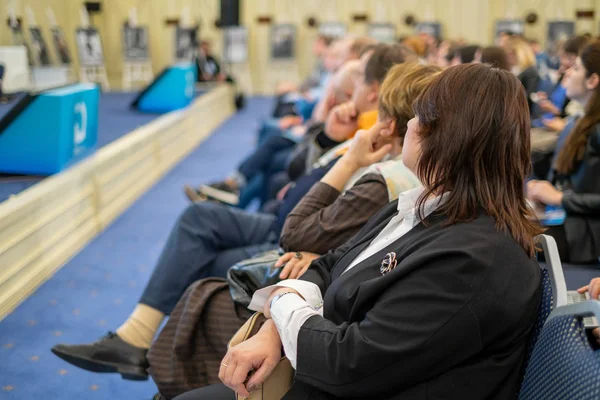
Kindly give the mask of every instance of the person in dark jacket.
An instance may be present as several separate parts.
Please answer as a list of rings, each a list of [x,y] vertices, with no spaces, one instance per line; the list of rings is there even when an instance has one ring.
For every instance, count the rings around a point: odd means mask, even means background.
[[[509,42],[507,48],[507,52],[509,63],[513,72],[522,84],[526,91],[528,104],[531,113],[534,103],[530,97],[530,95],[538,90],[540,79],[536,66],[536,60],[535,55],[527,41],[520,37],[513,37]]]
[[[562,261],[581,263],[597,262],[600,255],[600,67],[600,42],[596,42],[585,47],[573,67],[566,72],[565,81],[567,96],[585,106],[585,113],[582,117],[571,119],[559,137],[552,164],[552,168],[546,180],[528,182],[528,199],[540,205],[542,220],[548,227],[548,233],[555,238]]]
[[[268,319],[255,336],[229,350],[221,364],[219,376],[226,386],[211,386],[180,396],[177,400],[208,399],[233,399],[233,391],[244,397],[268,377],[280,359],[282,347],[295,370],[294,383],[283,400],[308,399],[517,399],[529,335],[535,322],[540,301],[541,270],[534,258],[534,237],[542,232],[524,198],[524,181],[529,169],[529,121],[525,94],[518,80],[511,73],[480,64],[469,64],[449,68],[436,78],[414,105],[416,117],[409,122],[403,150],[403,163],[423,181],[424,188],[406,192],[375,215],[351,241],[313,262],[307,273],[298,280],[287,280],[256,292],[249,308],[263,311]],[[375,140],[372,152],[383,145]]]

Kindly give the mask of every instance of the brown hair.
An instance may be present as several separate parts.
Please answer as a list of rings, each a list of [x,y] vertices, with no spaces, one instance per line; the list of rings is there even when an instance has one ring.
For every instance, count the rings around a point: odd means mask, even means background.
[[[333,36],[322,34],[318,34],[316,40],[318,41],[322,41],[325,45],[328,48],[335,39]]]
[[[569,39],[563,44],[562,49],[563,52],[569,54],[578,55],[583,49],[586,45],[590,43],[590,37],[583,35],[579,35]]]
[[[379,44],[374,48],[373,53],[366,64],[365,71],[365,78],[364,80],[366,84],[381,83],[384,79],[388,71],[393,65],[405,62],[417,62],[417,57],[414,52],[404,45],[396,44],[389,45],[385,44]]]
[[[354,54],[359,58],[366,52],[373,49],[377,45],[377,41],[371,38],[367,37],[359,37],[352,40],[350,47],[350,51]]]
[[[464,64],[447,69],[437,76],[415,103],[414,110],[419,119],[418,134],[422,151],[417,164],[417,175],[426,187],[418,202],[419,213],[422,217],[425,202],[430,196],[443,193],[447,196],[438,211],[448,216],[448,225],[474,220],[480,212],[491,216],[495,221],[497,229],[513,237],[531,257],[535,253],[534,237],[542,232],[525,200],[524,181],[530,170],[530,121],[526,95],[519,80],[509,72],[481,64]]]
[[[600,122],[600,83],[592,95],[585,108],[585,114],[578,121],[572,132],[568,136],[563,147],[558,154],[557,158],[556,169],[559,174],[570,174],[574,169],[576,164],[583,159],[588,138],[594,126]],[[586,70],[586,77],[596,74],[600,77],[600,42],[597,41],[585,47],[580,55],[581,62]]]
[[[489,46],[491,47],[486,47],[481,50],[481,63],[490,64],[491,66],[505,70],[510,70],[507,58],[507,54],[503,48],[496,46]]]
[[[381,87],[379,95],[379,112],[380,116],[391,118],[395,121],[395,133],[400,137],[402,146],[406,132],[408,121],[414,117],[413,104],[419,95],[424,91],[427,86],[442,69],[432,65],[421,65],[417,63],[402,63],[394,66],[389,70]]]

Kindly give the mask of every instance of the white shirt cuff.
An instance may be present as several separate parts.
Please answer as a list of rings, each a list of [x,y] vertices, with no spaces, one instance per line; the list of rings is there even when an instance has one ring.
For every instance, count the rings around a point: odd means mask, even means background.
[[[322,315],[322,308],[317,312],[305,301],[300,296],[289,294],[278,299],[273,305],[271,309],[271,315],[280,336],[285,354],[294,369],[296,369],[297,361],[297,343],[299,331],[304,323],[313,316],[318,315]]]
[[[321,308],[323,301],[319,287],[315,284],[310,282],[294,279],[287,279],[276,284],[256,291],[248,307],[250,310],[257,311],[262,311],[267,300],[275,289],[285,287],[296,290],[306,301],[310,307],[314,309]]]

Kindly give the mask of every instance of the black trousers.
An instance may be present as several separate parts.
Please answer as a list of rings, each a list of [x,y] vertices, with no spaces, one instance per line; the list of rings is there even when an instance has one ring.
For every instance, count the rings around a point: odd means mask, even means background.
[[[234,392],[223,384],[216,384],[194,390],[183,394],[175,398],[174,400],[235,400],[236,397]]]

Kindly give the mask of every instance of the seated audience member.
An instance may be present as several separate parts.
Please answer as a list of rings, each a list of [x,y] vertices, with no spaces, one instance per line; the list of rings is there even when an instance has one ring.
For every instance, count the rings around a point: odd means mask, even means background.
[[[476,54],[480,47],[476,45],[470,45],[464,46],[458,48],[454,51],[454,55],[451,64],[452,66],[469,63],[473,62]]]
[[[572,118],[558,139],[550,172],[546,180],[540,181],[534,180],[529,182],[527,188],[527,198],[542,207],[542,220],[548,227],[547,233],[555,238],[562,261],[580,263],[597,262],[600,255],[600,97],[600,41],[585,47],[573,67],[566,72],[564,83],[569,98],[585,105],[585,114],[579,118]]]
[[[535,163],[543,162],[548,165],[544,168],[549,168],[550,156],[555,145],[559,134],[566,127],[567,107],[570,101],[566,94],[566,89],[563,83],[565,72],[573,66],[578,55],[588,42],[587,38],[583,36],[577,36],[566,41],[559,51],[560,59],[559,77],[550,94],[543,92],[537,92],[537,105],[533,108],[537,118],[532,121],[532,157]]]
[[[282,348],[295,370],[294,383],[283,399],[485,399],[517,398],[529,335],[535,323],[540,301],[540,269],[534,257],[534,237],[542,232],[525,201],[524,182],[529,169],[529,120],[525,94],[518,80],[509,72],[478,64],[468,64],[447,69],[436,78],[414,105],[416,117],[409,122],[403,149],[403,163],[419,177],[424,187],[405,192],[370,219],[366,226],[348,243],[314,261],[300,280],[287,280],[255,293],[250,309],[263,311],[268,319],[256,335],[228,351],[220,366],[219,376],[225,385],[208,386],[181,396],[177,400],[208,399],[233,399],[233,390],[245,397],[266,379],[280,360]]]
[[[536,60],[532,50],[528,43],[523,39],[519,37],[515,37],[510,40],[507,45],[506,48],[508,59],[511,70],[517,77],[525,89],[527,95],[529,110],[532,111],[533,104],[534,104],[531,98],[531,94],[537,91],[540,79],[539,75],[536,68]]]
[[[198,82],[208,82],[213,81],[222,82],[228,80],[228,78],[221,70],[220,64],[214,56],[212,52],[212,43],[207,40],[202,40],[200,43],[198,54],[195,61],[197,72],[197,78]],[[231,81],[230,77],[228,81]]]
[[[578,292],[582,294],[588,292],[589,294],[589,298],[593,300],[600,300],[600,278],[597,277],[592,279],[589,284],[585,286],[578,289]],[[596,327],[598,328],[592,329],[592,333],[598,343],[600,344],[600,328]]]
[[[288,216],[281,237],[281,243],[296,243],[293,249],[305,251],[285,253],[278,262],[286,264],[281,274],[283,278],[296,278],[303,274],[317,255],[308,252],[322,254],[342,244],[359,230],[373,214],[403,193],[420,185],[416,177],[395,156],[400,153],[407,121],[414,117],[412,103],[440,70],[436,67],[412,63],[394,66],[387,75],[381,89],[379,111],[379,123],[369,131],[360,131],[348,151],[320,181],[315,184]],[[171,397],[182,393],[184,386],[188,390],[219,382],[217,376],[219,363],[226,351],[226,344],[236,329],[240,327],[248,316],[248,311],[239,309],[233,302],[226,282],[207,278],[191,285],[176,306],[167,324],[151,348],[148,356],[152,375],[163,395]],[[206,325],[213,320],[228,320],[227,327]],[[192,330],[201,321],[207,321],[202,331]],[[391,156],[390,160],[374,164],[387,153]],[[197,299],[211,299],[202,304]],[[177,377],[168,371],[179,371]],[[185,381],[186,385],[177,384]]]
[[[453,60],[455,51],[458,47],[458,45],[455,41],[445,40],[438,47],[436,56],[436,60],[434,64],[442,68],[448,68]]]
[[[129,319],[116,331],[91,344],[81,345],[57,345],[52,350],[56,355],[77,366],[95,372],[117,372],[127,379],[147,379],[147,369],[146,353],[158,328],[166,315],[169,315],[186,288],[196,280],[208,277],[225,277],[227,270],[235,263],[265,251],[278,249],[279,224],[274,215],[259,213],[250,213],[218,203],[206,201],[190,205],[182,214],[172,230],[148,284],[138,304]],[[352,98],[359,107],[368,106],[369,111],[378,109],[378,92],[388,70],[395,64],[402,63],[410,54],[405,47],[400,45],[381,45],[362,59],[361,74],[364,78],[358,82]],[[345,223],[341,229],[329,233],[343,242],[357,232],[370,215],[355,215],[347,211],[353,218]],[[336,117],[330,128],[333,134],[345,135],[349,126],[356,128],[356,121],[341,121]],[[303,251],[304,238],[295,235],[290,243],[280,242],[281,247],[285,250]],[[367,201],[373,200],[363,195],[356,196],[350,191],[345,195]],[[323,226],[337,226],[332,222],[321,218],[318,223]],[[307,249],[315,253],[326,252],[321,248]],[[352,207],[359,206],[356,202],[346,204]],[[355,98],[357,93],[367,98],[363,99]],[[325,241],[320,245],[327,246],[329,242]],[[336,218],[336,212],[329,217]],[[388,202],[387,195],[382,200]],[[304,192],[308,192],[310,185]]]
[[[313,88],[320,86],[327,73],[324,64],[324,57],[328,48],[333,41],[331,36],[319,34],[313,43],[312,52],[316,59],[314,66],[309,76],[298,86],[290,82],[283,82],[279,83],[276,89],[276,94],[280,95],[294,91],[305,92]]]
[[[413,51],[420,59],[424,59],[427,54],[427,44],[423,38],[419,36],[412,36],[403,40],[402,43]]]
[[[384,45],[378,45],[372,50],[364,54],[361,58],[361,71],[365,72],[357,77],[358,83],[352,97],[352,101],[338,107],[331,113],[325,127],[325,132],[332,141],[340,143],[346,141],[359,129],[368,129],[375,123],[377,116],[378,93],[380,82],[375,78],[378,76],[385,77],[380,73],[383,68],[386,72],[393,60],[404,60],[415,55],[406,47],[399,45],[394,46]],[[199,194],[233,204],[239,199],[240,191],[251,177],[245,176],[241,167],[226,180],[199,187],[197,191]]]
[[[510,70],[508,62],[506,53],[503,48],[495,46],[491,46],[479,49],[478,49],[475,55],[473,62],[487,64],[491,65],[493,67],[498,68],[504,70]]]
[[[187,185],[183,189],[190,200],[195,202],[210,198],[232,205],[238,205],[240,200],[240,191],[259,174],[263,174],[266,179],[285,168],[288,157],[300,138],[294,137],[292,131],[288,135],[272,136],[265,140],[252,154],[245,158],[234,173],[228,178],[221,182],[201,186],[197,189]],[[360,73],[360,61],[352,60],[343,65],[331,80],[327,95],[328,108],[331,109],[350,100],[353,94],[355,77]],[[322,129],[322,123],[316,121],[317,129]],[[248,204],[243,204],[239,206],[243,208]]]
[[[510,41],[514,38],[520,37],[513,32],[511,31],[501,31],[496,38],[496,45],[506,50],[508,50],[508,46]]]

